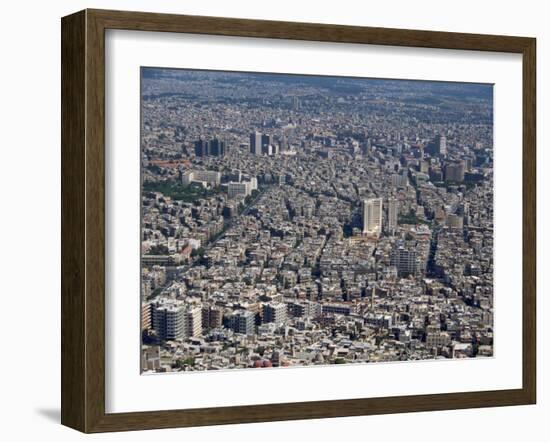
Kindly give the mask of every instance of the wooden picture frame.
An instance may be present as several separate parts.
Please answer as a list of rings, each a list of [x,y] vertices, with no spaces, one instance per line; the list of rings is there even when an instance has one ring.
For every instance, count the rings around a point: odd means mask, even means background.
[[[533,38],[301,23],[98,10],[86,10],[62,18],[62,349],[62,424],[84,432],[99,432],[317,418],[529,404],[534,404],[536,399],[536,142],[536,42]],[[521,54],[523,59],[523,358],[523,385],[519,389],[291,403],[107,414],[105,410],[105,191],[105,29],[116,29],[349,43],[514,53]]]

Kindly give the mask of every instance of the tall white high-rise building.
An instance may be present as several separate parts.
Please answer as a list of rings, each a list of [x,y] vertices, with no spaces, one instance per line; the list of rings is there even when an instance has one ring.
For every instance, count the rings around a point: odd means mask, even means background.
[[[382,226],[382,217],[383,205],[382,198],[374,198],[376,199],[363,200],[363,234],[374,235],[379,236],[381,232]]]
[[[182,339],[188,337],[200,336],[202,332],[202,311],[201,306],[189,305],[182,301],[171,299],[160,299],[152,304],[152,308],[151,312],[153,329],[155,330],[159,339],[164,340],[169,340]]]
[[[171,340],[184,338],[186,334],[185,307],[184,302],[173,300],[162,299],[153,304],[152,310],[152,322],[153,328],[156,332],[160,340]]]
[[[388,215],[387,226],[389,232],[394,233],[397,228],[398,216],[398,201],[394,198],[390,198],[388,201]]]
[[[262,153],[262,134],[259,132],[255,131],[250,134],[250,152],[254,155],[261,155]]]
[[[447,151],[446,137],[443,135],[437,135],[435,141],[437,153],[441,155],[446,155]]]
[[[406,248],[402,245],[396,245],[392,251],[391,256],[391,265],[396,267],[398,271],[398,275],[403,277],[410,275],[415,275],[419,272],[420,268],[418,261],[417,251],[413,249]]]
[[[202,310],[200,306],[188,306],[185,313],[185,329],[187,337],[196,337],[201,335],[202,331]]]

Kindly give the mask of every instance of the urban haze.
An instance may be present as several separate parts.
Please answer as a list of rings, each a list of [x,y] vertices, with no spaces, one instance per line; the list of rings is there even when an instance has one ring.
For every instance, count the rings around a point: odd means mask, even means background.
[[[143,372],[173,372],[490,357],[493,353],[493,85],[441,82],[141,68],[141,364]]]

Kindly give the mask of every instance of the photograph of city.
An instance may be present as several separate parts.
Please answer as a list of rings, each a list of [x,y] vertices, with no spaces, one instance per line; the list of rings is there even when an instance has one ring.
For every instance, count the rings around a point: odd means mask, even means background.
[[[141,373],[180,372],[493,357],[493,85],[487,84],[195,70],[142,67],[141,72]]]

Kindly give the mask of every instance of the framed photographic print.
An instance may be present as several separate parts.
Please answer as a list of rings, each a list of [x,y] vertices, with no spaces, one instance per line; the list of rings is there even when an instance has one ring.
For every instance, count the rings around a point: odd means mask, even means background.
[[[85,10],[62,19],[62,423],[84,432],[97,432],[530,404],[536,401],[536,271],[535,42],[532,38],[95,10]]]

